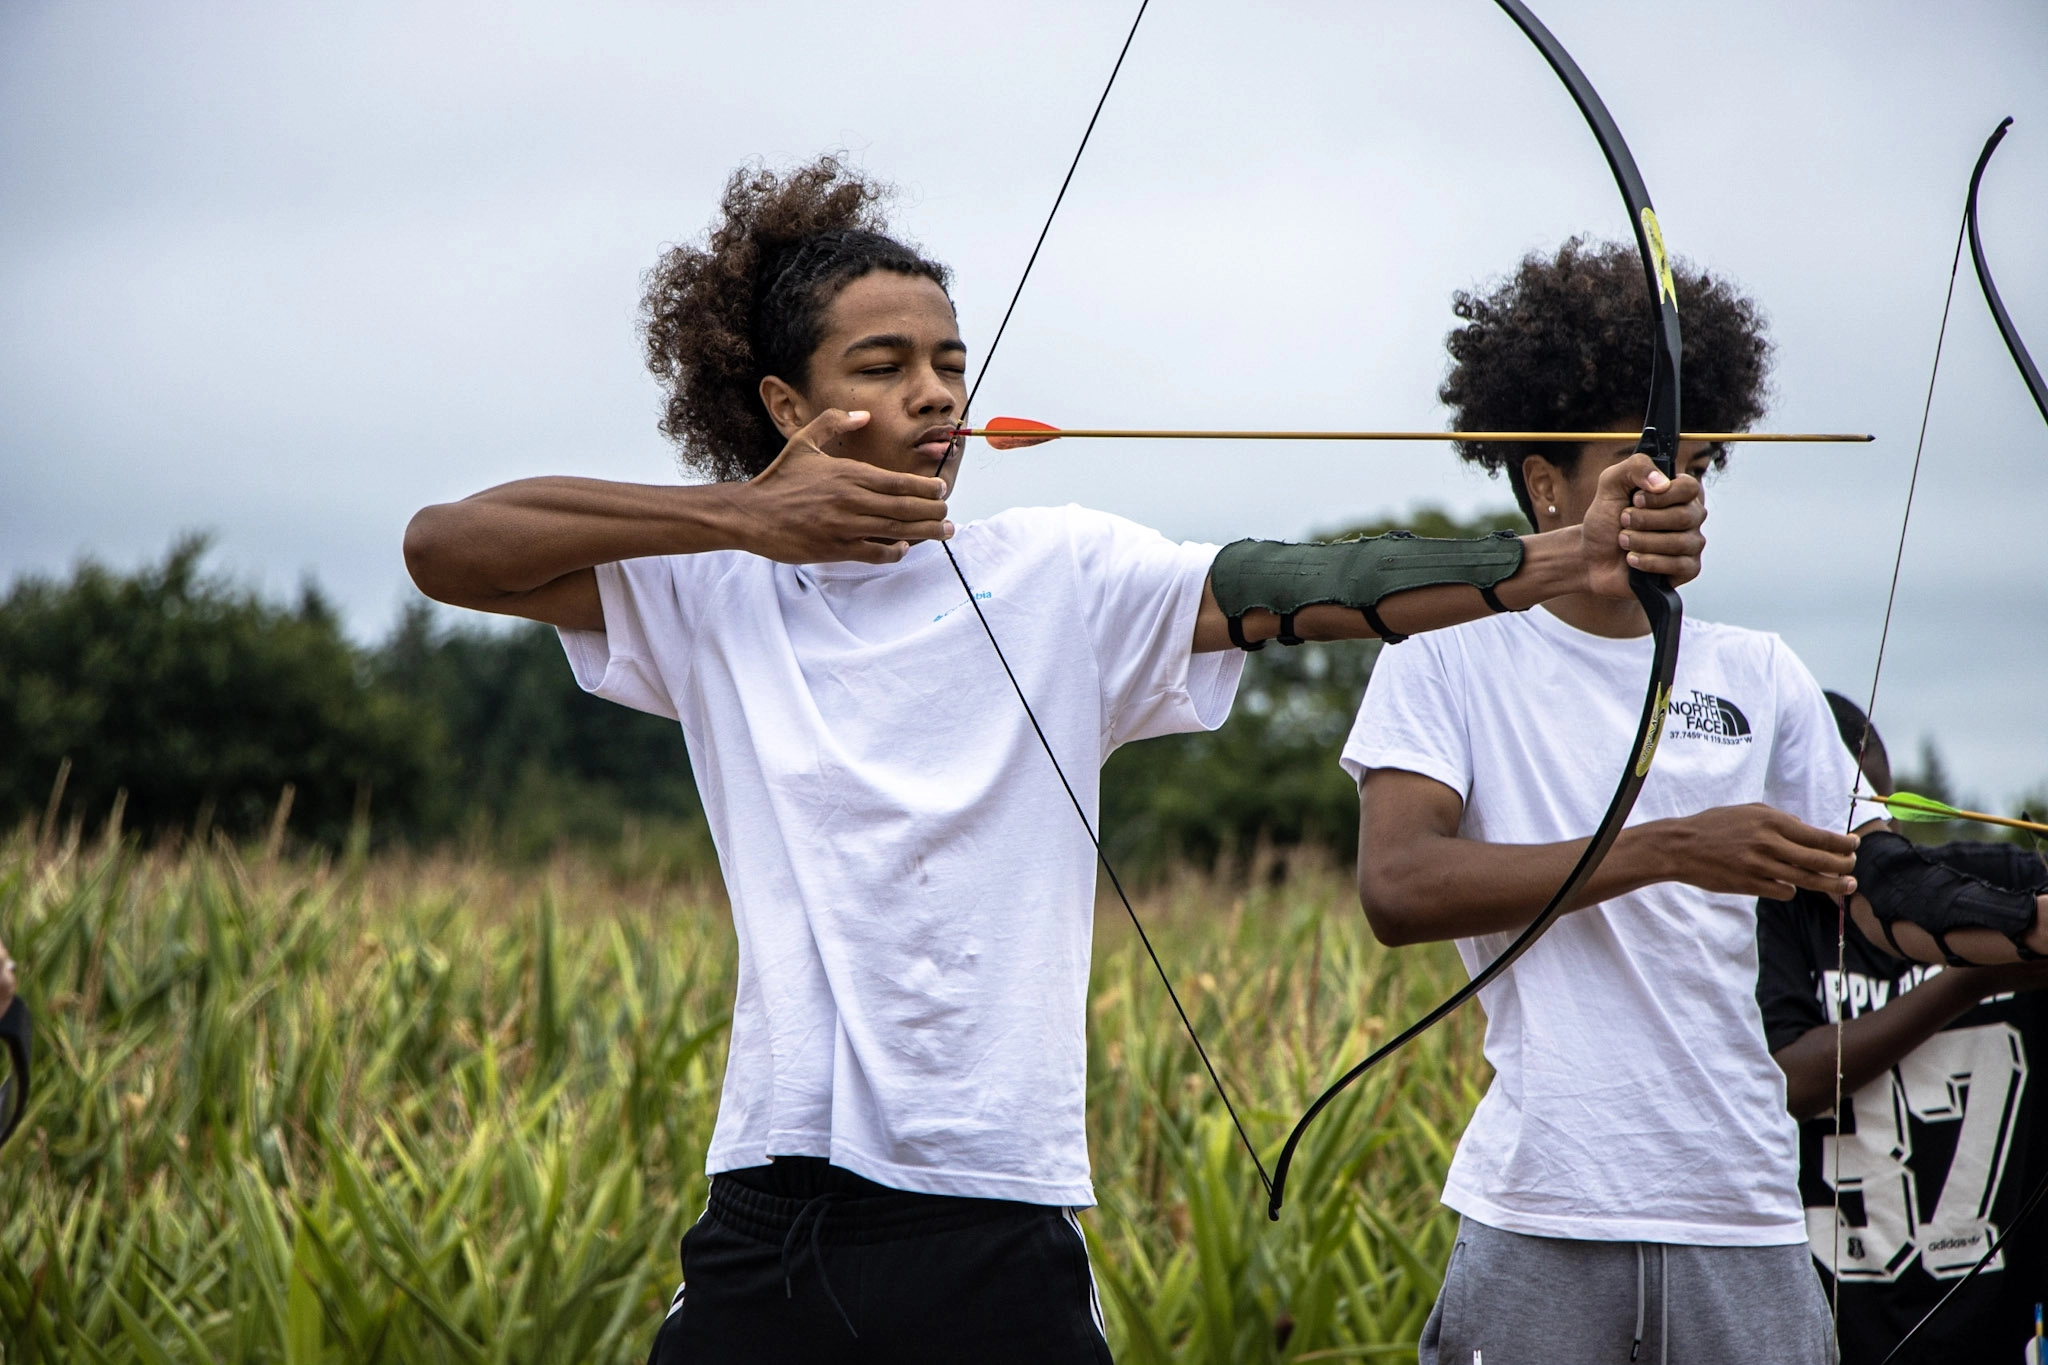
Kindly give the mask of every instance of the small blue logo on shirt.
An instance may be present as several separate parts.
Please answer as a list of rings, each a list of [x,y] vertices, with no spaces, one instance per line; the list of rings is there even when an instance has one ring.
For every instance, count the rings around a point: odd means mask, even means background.
[[[959,605],[937,614],[932,618],[934,623],[941,621],[956,612],[967,603],[963,602]],[[991,591],[985,591],[974,592],[974,598],[979,601],[989,601],[993,595]]]

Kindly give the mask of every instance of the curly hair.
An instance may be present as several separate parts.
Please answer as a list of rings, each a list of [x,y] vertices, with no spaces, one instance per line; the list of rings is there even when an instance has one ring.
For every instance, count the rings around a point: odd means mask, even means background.
[[[702,245],[671,245],[647,274],[641,308],[647,364],[666,393],[659,429],[680,447],[682,465],[719,481],[748,479],[766,468],[786,442],[760,401],[759,381],[772,374],[803,390],[830,303],[848,283],[877,269],[926,278],[946,289],[951,271],[886,234],[881,207],[891,192],[828,155],[782,174],[755,164],[735,171],[724,189],[719,214]]]
[[[1550,258],[1532,252],[1510,277],[1486,294],[1461,291],[1454,296],[1454,313],[1465,322],[1445,338],[1452,364],[1437,396],[1451,409],[1458,430],[1593,430],[1641,407],[1653,344],[1642,268],[1635,247],[1573,237]],[[1681,260],[1673,263],[1682,320],[1681,407],[1687,428],[1736,432],[1754,422],[1765,410],[1772,350],[1761,309],[1727,283]],[[1537,524],[1520,468],[1527,455],[1542,454],[1570,475],[1582,451],[1577,446],[1458,442],[1458,455],[1498,476],[1505,469],[1517,502],[1532,526]],[[1726,447],[1712,450],[1713,468],[1725,465]]]

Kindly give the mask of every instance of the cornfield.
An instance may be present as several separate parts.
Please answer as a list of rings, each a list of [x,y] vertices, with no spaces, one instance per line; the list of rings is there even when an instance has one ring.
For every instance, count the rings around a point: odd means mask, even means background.
[[[519,869],[482,856],[367,854],[359,842],[338,858],[212,841],[152,850],[119,838],[52,838],[27,829],[0,843],[0,922],[38,1020],[37,1090],[19,1136],[0,1153],[0,1362],[418,1363],[640,1362],[677,1275],[675,1245],[707,1194],[701,1161],[715,1114],[735,965],[732,933],[718,888],[580,857]],[[1121,912],[1100,920],[1091,1004],[1091,1142],[1100,1206],[1084,1219],[1118,1359],[1127,1362],[1410,1361],[1456,1226],[1435,1198],[1454,1143],[1485,1082],[1476,1012],[1436,1031],[1340,1101],[1305,1147],[1280,1223]],[[1268,1163],[1302,1105],[1338,1070],[1462,979],[1448,949],[1380,951],[1335,868],[1168,880],[1138,905]]]

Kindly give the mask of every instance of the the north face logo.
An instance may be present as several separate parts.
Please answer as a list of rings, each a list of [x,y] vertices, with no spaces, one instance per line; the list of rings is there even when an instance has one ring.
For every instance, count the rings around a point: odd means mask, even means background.
[[[1727,699],[1693,689],[1689,699],[1683,700],[1674,697],[1667,708],[1677,724],[1673,727],[1671,738],[1701,738],[1724,744],[1749,743],[1753,740],[1750,723],[1740,709]]]

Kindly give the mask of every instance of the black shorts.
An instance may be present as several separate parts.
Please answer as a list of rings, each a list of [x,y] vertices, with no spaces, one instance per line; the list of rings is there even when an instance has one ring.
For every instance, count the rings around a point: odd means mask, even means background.
[[[714,1176],[707,1210],[680,1245],[685,1281],[656,1337],[649,1365],[913,1364],[964,1362],[991,1365],[1106,1365],[1110,1360],[1083,1237],[1069,1210],[1041,1205],[907,1193],[888,1189],[814,1158],[778,1158],[772,1166]]]

